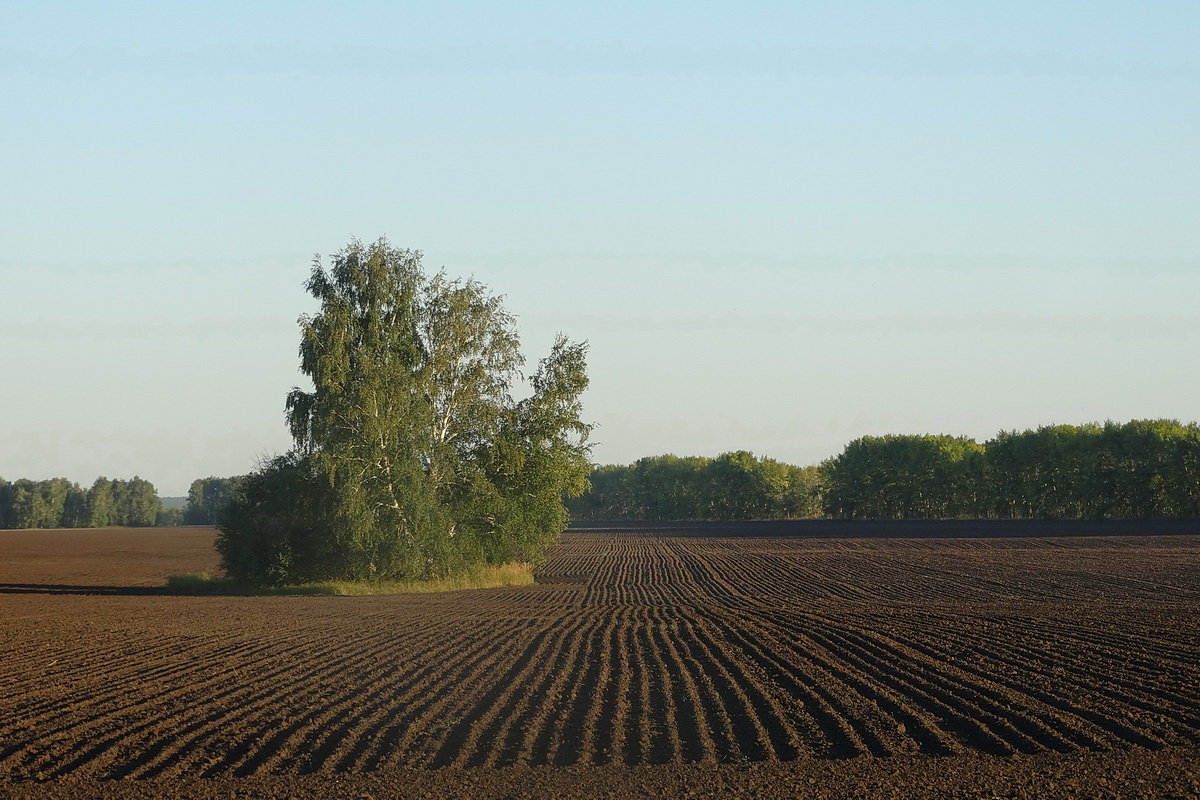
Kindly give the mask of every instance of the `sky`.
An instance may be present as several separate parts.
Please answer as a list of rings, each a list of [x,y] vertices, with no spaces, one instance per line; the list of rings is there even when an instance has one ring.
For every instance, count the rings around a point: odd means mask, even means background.
[[[67,3],[9,4],[0,34],[0,477],[142,477],[178,496],[199,476],[240,474],[289,447],[282,402],[299,374],[297,317],[316,308],[302,288],[316,254],[330,255],[355,238],[422,250],[426,267],[480,280],[507,299],[532,366],[559,333],[588,342],[591,385],[584,398],[597,463],[627,463],[649,454],[714,455],[739,448],[800,465],[822,461],[862,434],[946,433],[977,438],[1049,424],[1165,417],[1195,421],[1200,403],[1200,6],[1194,2],[849,2],[833,3]]]

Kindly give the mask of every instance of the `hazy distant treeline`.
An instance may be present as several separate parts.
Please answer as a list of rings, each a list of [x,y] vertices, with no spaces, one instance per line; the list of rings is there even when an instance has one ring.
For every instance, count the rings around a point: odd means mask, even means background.
[[[735,451],[713,458],[666,455],[643,458],[628,466],[603,466],[595,468],[590,475],[591,487],[583,496],[566,501],[574,519],[631,519],[654,520],[685,519],[763,519],[816,517],[822,513],[818,469],[814,467],[798,467],[767,458],[759,458],[746,451]]]
[[[10,482],[0,478],[0,528],[32,528],[142,526],[169,524],[156,490],[152,483],[136,476],[128,480],[112,480],[100,476],[88,490],[65,478],[36,481],[21,479]]]
[[[825,512],[830,517],[857,519],[946,518],[1139,518],[1200,516],[1200,427],[1171,420],[1137,420],[1126,423],[1046,426],[1022,432],[1002,432],[982,445],[968,438],[944,436],[899,436],[863,437],[850,443],[842,454],[821,464]]]

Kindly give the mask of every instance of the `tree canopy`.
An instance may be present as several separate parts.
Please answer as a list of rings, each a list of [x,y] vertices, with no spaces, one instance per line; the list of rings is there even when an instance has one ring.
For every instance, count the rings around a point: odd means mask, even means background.
[[[87,491],[65,477],[38,481],[20,479],[10,483],[0,478],[0,528],[56,528],[130,526],[150,526],[159,524],[162,506],[155,487],[150,482],[136,476],[128,480],[113,480],[99,477]]]
[[[195,479],[189,487],[186,505],[182,512],[181,520],[184,525],[216,525],[222,520],[241,480],[241,476],[229,477],[210,477]]]
[[[1169,420],[1135,420],[1125,423],[1044,426],[1021,432],[1004,430],[983,445],[959,436],[899,436],[863,437],[848,444],[841,454],[821,464],[827,515],[844,518],[1136,518],[1200,516],[1200,426]]]
[[[590,476],[590,490],[570,503],[574,517],[584,519],[689,520],[808,518],[819,516],[821,512],[819,477],[816,467],[798,467],[771,459],[758,457],[747,451],[733,451],[714,458],[665,455],[642,458],[629,466],[611,465],[597,467]]]
[[[307,286],[321,310],[301,319],[300,367],[313,383],[311,391],[296,387],[286,399],[287,421],[295,443],[293,451],[248,478],[235,497],[218,543],[228,572],[235,577],[262,582],[331,579],[393,579],[444,576],[483,563],[541,559],[546,546],[560,534],[568,521],[563,499],[586,489],[590,426],[582,421],[580,397],[587,385],[586,346],[560,336],[525,384],[515,319],[482,283],[424,272],[419,251],[397,249],[382,239],[367,246],[356,240],[331,257],[328,268],[316,258]],[[513,392],[520,384],[528,394],[518,401]]]
[[[575,518],[660,520],[830,517],[846,519],[1131,518],[1200,517],[1200,425],[1172,420],[1135,420],[1125,423],[1044,426],[1021,432],[1004,430],[983,444],[959,435],[890,435],[861,437],[847,444],[840,454],[816,466],[796,467],[735,450],[716,458],[662,456],[643,458],[628,466],[601,466],[592,471],[590,491],[570,503]]]

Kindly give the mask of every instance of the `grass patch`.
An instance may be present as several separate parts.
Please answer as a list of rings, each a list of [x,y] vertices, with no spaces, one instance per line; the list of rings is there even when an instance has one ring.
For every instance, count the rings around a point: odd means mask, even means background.
[[[257,587],[222,577],[214,577],[207,573],[197,573],[168,576],[166,584],[168,593],[182,595],[359,596],[441,592],[528,585],[535,583],[532,564],[516,562],[501,565],[485,565],[474,571],[453,577],[420,581],[330,581],[275,587]]]

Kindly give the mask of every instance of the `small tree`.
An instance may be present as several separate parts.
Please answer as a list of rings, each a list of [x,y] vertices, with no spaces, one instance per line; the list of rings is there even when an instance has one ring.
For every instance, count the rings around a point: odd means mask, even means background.
[[[433,577],[461,571],[481,563],[521,559],[537,561],[567,523],[563,499],[586,488],[589,425],[582,422],[579,398],[587,385],[585,347],[560,337],[530,380],[530,396],[518,401],[511,395],[523,364],[514,319],[482,284],[423,273],[420,252],[395,249],[383,239],[369,246],[355,241],[334,256],[328,270],[317,258],[306,288],[321,304],[317,315],[301,317],[301,370],[313,380],[313,391],[294,389],[287,399],[287,419],[296,444],[292,453],[249,477],[234,501],[218,543],[229,574],[256,581]],[[290,510],[280,519],[268,519],[268,512]]]

